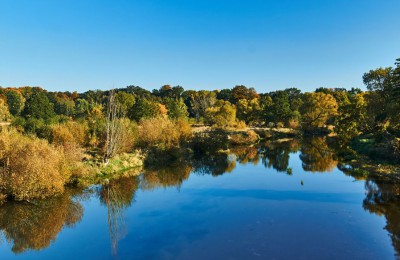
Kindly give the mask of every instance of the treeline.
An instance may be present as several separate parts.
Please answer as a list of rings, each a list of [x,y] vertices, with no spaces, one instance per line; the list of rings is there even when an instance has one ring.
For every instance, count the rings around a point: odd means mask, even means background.
[[[364,73],[363,80],[369,91],[363,91],[356,89],[347,90],[343,88],[318,88],[314,92],[302,93],[299,89],[293,88],[266,93],[258,93],[255,89],[240,85],[233,88],[211,91],[184,90],[183,87],[166,85],[157,90],[149,91],[137,86],[130,86],[116,90],[115,100],[121,105],[123,117],[137,123],[144,119],[162,117],[173,119],[187,119],[193,122],[222,127],[271,126],[301,128],[307,131],[326,127],[330,125],[335,126],[335,132],[349,139],[361,133],[374,133],[386,131],[398,136],[399,126],[399,59],[395,68],[380,68]],[[95,90],[82,93],[72,92],[49,92],[37,87],[23,87],[19,88],[0,88],[0,120],[4,121],[11,120],[12,124],[22,132],[45,137],[48,126],[73,121],[87,124],[90,132],[88,143],[98,143],[99,134],[97,129],[106,116],[107,104],[110,91]]]
[[[62,190],[62,184],[85,174],[85,169],[82,165],[83,161],[95,161],[106,164],[110,158],[122,153],[129,153],[138,148],[154,148],[160,151],[169,151],[182,146],[192,137],[192,130],[189,124],[208,125],[218,128],[243,128],[250,126],[300,129],[305,133],[332,133],[338,135],[338,141],[342,147],[362,150],[371,155],[399,160],[400,140],[400,58],[393,67],[371,70],[363,75],[363,80],[368,90],[336,88],[319,88],[312,92],[302,93],[299,89],[293,88],[265,93],[259,93],[254,89],[242,85],[227,89],[208,91],[185,90],[180,86],[164,86],[151,92],[143,88],[135,86],[106,91],[96,90],[83,93],[72,92],[50,92],[38,87],[0,88],[0,123],[11,122],[11,129],[2,131],[0,141],[0,193],[9,194],[17,198],[25,198],[40,191],[43,196]],[[27,181],[33,188],[29,191],[16,189],[21,181]],[[43,169],[51,171],[53,175],[50,181],[47,175],[43,175]],[[196,146],[209,145],[205,143]]]

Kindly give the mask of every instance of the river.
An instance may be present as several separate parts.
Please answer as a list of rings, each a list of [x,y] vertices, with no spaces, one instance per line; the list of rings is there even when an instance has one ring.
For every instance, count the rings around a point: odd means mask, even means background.
[[[142,175],[112,180],[108,185],[96,186],[85,189],[68,189],[64,195],[37,202],[9,202],[0,207],[0,259],[396,259],[400,251],[400,186],[386,181],[366,177],[354,177],[341,171],[347,165],[339,165],[334,152],[326,143],[324,138],[315,138],[301,142],[290,139],[258,146],[232,148],[229,154],[209,154],[172,167],[148,169]]]

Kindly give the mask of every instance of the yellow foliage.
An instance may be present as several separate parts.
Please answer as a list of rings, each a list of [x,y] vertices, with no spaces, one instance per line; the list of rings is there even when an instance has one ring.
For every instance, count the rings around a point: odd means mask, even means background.
[[[80,161],[83,156],[83,149],[80,147],[84,144],[86,137],[85,139],[86,133],[86,129],[83,125],[76,122],[68,122],[64,124],[60,124],[52,126],[52,143],[58,147],[62,147],[65,156],[68,161]]]
[[[13,130],[3,130],[0,134],[0,193],[7,194],[17,200],[22,200],[32,198],[41,198],[58,193],[64,192],[64,185],[69,178],[70,174],[65,156],[63,150],[49,145],[47,141],[36,138],[32,138],[24,136]]]
[[[288,123],[289,128],[296,129],[300,128],[299,127],[299,121],[294,119],[290,119]]]
[[[238,121],[236,125],[236,128],[239,129],[246,129],[247,127],[246,123],[243,121]]]
[[[180,142],[190,137],[191,133],[190,125],[185,121],[181,119],[176,120],[175,122],[163,117],[155,118],[145,119],[141,120],[139,127],[139,133],[140,139],[143,145],[152,146],[157,146],[165,148],[179,147]]]
[[[252,130],[248,130],[247,132],[239,132],[231,134],[229,139],[230,143],[238,145],[239,144],[251,144],[256,143],[259,139],[260,138],[259,135]]]
[[[0,122],[4,121],[8,121],[10,119],[10,115],[8,107],[5,101],[1,98],[0,99]]]
[[[49,246],[56,238],[59,232],[66,226],[72,226],[81,220],[83,213],[83,208],[81,204],[73,201],[67,191],[65,194],[44,200],[34,204],[8,203],[0,207],[0,229],[6,237],[8,241],[12,242],[12,252],[19,253],[29,250],[40,250]]]

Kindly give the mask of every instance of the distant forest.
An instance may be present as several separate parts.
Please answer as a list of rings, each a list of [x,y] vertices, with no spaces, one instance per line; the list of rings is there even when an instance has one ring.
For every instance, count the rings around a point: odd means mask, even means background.
[[[258,126],[299,128],[311,132],[317,129],[326,129],[329,125],[334,126],[334,132],[348,140],[363,133],[388,133],[399,137],[400,97],[400,58],[393,67],[371,70],[363,75],[363,81],[368,90],[336,88],[318,88],[314,92],[302,93],[300,89],[293,88],[265,93],[259,93],[254,89],[241,85],[228,89],[209,91],[186,90],[180,86],[165,85],[151,92],[138,86],[129,86],[115,90],[115,99],[120,105],[120,116],[137,123],[144,119],[160,117],[166,117],[172,120],[185,119],[193,123],[222,127]],[[105,120],[110,91],[92,90],[84,93],[70,92],[50,92],[38,87],[20,87],[18,88],[0,88],[0,121],[10,121],[20,132],[45,137],[49,126],[74,120],[89,127],[89,139],[96,144],[96,137],[101,136],[95,122]]]
[[[382,68],[371,70],[362,76],[367,92],[354,87],[349,90],[342,88],[319,88],[312,92],[302,93],[300,89],[293,88],[265,93],[258,93],[255,89],[240,85],[227,89],[210,91],[202,90],[186,90],[180,86],[165,85],[151,92],[138,86],[133,86],[105,91],[99,90],[88,91],[84,93],[70,92],[50,92],[38,87],[0,88],[0,130],[0,183],[0,198],[2,193],[17,199],[48,195],[63,190],[63,185],[86,175],[89,168],[94,172],[103,171],[90,168],[95,162],[108,164],[109,160],[120,154],[129,154],[138,149],[168,151],[185,146],[188,142],[202,140],[197,136],[193,138],[193,129],[198,126],[209,126],[226,132],[241,129],[248,132],[248,136],[237,141],[245,143],[250,139],[257,140],[257,134],[253,131],[254,127],[272,129],[289,128],[305,135],[312,134],[336,136],[339,147],[344,149],[361,151],[373,157],[381,157],[394,162],[400,162],[400,59],[397,59],[394,67]],[[193,147],[209,149],[209,144],[228,139],[216,136],[222,132],[214,131],[215,138]],[[118,160],[119,165],[127,165],[128,159]],[[24,183],[24,189],[20,190],[20,183]]]

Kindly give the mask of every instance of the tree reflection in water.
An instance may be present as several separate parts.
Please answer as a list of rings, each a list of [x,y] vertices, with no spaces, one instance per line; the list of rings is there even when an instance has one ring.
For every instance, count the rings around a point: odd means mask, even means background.
[[[302,142],[294,139],[289,139],[267,142],[264,146],[241,147],[232,147],[229,153],[210,153],[206,155],[197,155],[183,163],[178,167],[166,167],[149,169],[139,176],[131,177],[124,177],[117,180],[112,180],[99,188],[95,188],[102,204],[108,207],[108,223],[112,253],[116,256],[119,242],[127,233],[127,228],[125,223],[124,210],[132,205],[137,189],[152,190],[160,188],[175,187],[179,190],[182,185],[189,177],[191,173],[217,176],[231,172],[236,167],[236,163],[245,164],[250,163],[256,165],[261,162],[266,168],[273,168],[280,172],[287,172],[289,165],[290,154],[301,150],[300,157],[304,171],[319,172],[332,171],[338,163],[335,157],[335,151],[329,147],[324,137],[305,138]],[[32,203],[24,202],[14,203],[8,202],[0,207],[0,232],[6,240],[13,244],[12,250],[16,253],[20,253],[30,249],[39,250],[47,247],[56,239],[59,232],[65,227],[72,227],[81,220],[83,213],[83,208],[80,203],[76,201],[76,197],[91,193],[68,189],[64,195]],[[339,169],[357,179],[364,178],[367,193],[363,203],[363,208],[369,212],[386,218],[386,229],[389,233],[398,258],[400,254],[400,184],[394,184],[380,176],[362,175],[343,164],[338,164]]]
[[[313,137],[305,139],[302,143],[300,159],[302,160],[302,165],[304,170],[314,172],[330,172],[334,170],[338,163],[338,162],[335,158],[335,154],[334,150],[329,147],[326,141],[326,137]]]
[[[396,184],[380,179],[367,179],[365,185],[367,193],[366,197],[363,202],[363,207],[370,212],[386,218],[386,224],[385,228],[389,233],[398,258],[400,255],[400,184]]]
[[[260,158],[259,154],[258,147],[252,146],[238,146],[240,147],[235,147],[231,149],[230,148],[230,153],[236,156],[236,160],[241,164],[244,164],[251,163],[256,166],[259,162]]]
[[[289,164],[290,153],[294,153],[299,150],[300,144],[297,140],[293,139],[284,139],[271,142],[266,142],[264,146],[260,148],[261,157],[263,165],[267,168],[271,168],[271,167],[279,172],[286,172],[288,168]]]
[[[141,175],[140,184],[141,189],[146,190],[152,190],[161,187],[165,188],[172,186],[176,187],[179,189],[183,182],[188,179],[191,172],[192,168],[189,164],[184,164],[179,166],[173,167],[165,167],[158,169],[151,169],[147,170]]]
[[[116,180],[111,180],[108,184],[104,184],[101,188],[99,194],[101,203],[107,206],[108,212],[108,224],[110,237],[111,247],[113,255],[117,255],[118,245],[118,241],[126,235],[127,231],[124,215],[124,209],[128,208],[131,204],[134,198],[135,193],[138,188],[138,179],[137,175],[132,177],[123,177]]]
[[[8,241],[13,244],[12,249],[13,253],[21,253],[29,249],[40,250],[49,246],[51,242],[55,240],[59,232],[65,227],[72,227],[81,220],[83,213],[83,208],[80,203],[72,199],[73,191],[68,190],[63,194],[49,199],[38,201],[34,203],[22,202],[10,202],[6,203],[0,207],[0,230]]]
[[[232,170],[236,168],[236,159],[234,155],[230,155],[225,153],[214,153],[206,156],[198,156],[191,161],[191,164],[193,168],[193,172],[197,174],[210,174],[213,176],[217,176],[232,172]]]

